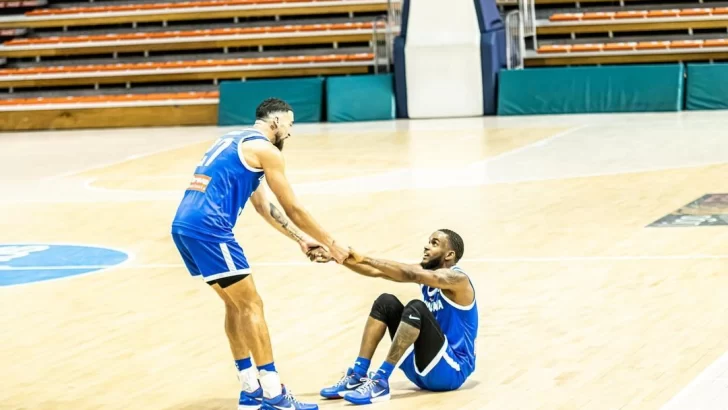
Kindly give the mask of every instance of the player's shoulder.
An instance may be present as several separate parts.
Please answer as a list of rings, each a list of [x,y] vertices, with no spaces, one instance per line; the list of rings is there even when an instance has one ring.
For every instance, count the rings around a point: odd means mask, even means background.
[[[446,275],[451,282],[460,284],[465,285],[472,288],[472,284],[469,275],[460,267],[456,265],[447,269]]]
[[[243,146],[247,149],[255,151],[264,151],[272,149],[270,148],[275,148],[265,136],[262,132],[253,128],[234,131],[230,134],[240,139],[239,143],[241,147]]]
[[[468,276],[463,269],[458,266],[452,266],[450,267],[444,267],[437,269],[437,273],[444,274],[450,276],[462,276],[466,277]]]
[[[284,161],[281,151],[266,139],[256,139],[248,141],[241,145],[241,155],[245,155],[242,152],[244,150],[248,153],[253,155],[256,160],[260,163],[260,168],[263,168],[276,167],[274,168],[283,167]]]
[[[450,267],[450,270],[460,274],[466,275],[467,276],[466,272],[459,266],[457,265]]]
[[[254,150],[261,151],[270,150],[275,147],[271,144],[269,140],[257,138],[258,139],[252,139],[240,141],[247,147]]]
[[[237,137],[246,138],[258,136],[265,138],[264,134],[259,130],[250,126],[249,128],[245,128],[233,130],[227,133],[223,135],[226,137]]]

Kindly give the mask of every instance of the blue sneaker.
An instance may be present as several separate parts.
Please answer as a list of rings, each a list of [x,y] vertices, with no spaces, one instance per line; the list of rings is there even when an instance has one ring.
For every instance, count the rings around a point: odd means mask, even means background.
[[[320,392],[320,395],[328,399],[338,399],[342,398],[347,394],[354,391],[363,384],[366,379],[366,375],[363,375],[355,373],[353,368],[349,368],[346,373],[337,383],[330,387],[323,388]]]
[[[260,386],[258,389],[253,392],[249,392],[241,391],[239,398],[238,410],[256,410],[260,409],[263,397],[263,390]]]
[[[261,410],[317,410],[320,408],[315,404],[301,403],[293,397],[292,392],[287,391],[284,385],[281,395],[269,399],[267,398],[263,398]]]
[[[349,402],[358,405],[369,404],[389,400],[390,398],[390,390],[388,380],[378,377],[374,374],[374,378],[366,379],[362,385],[353,392],[349,393],[344,396],[344,399]]]

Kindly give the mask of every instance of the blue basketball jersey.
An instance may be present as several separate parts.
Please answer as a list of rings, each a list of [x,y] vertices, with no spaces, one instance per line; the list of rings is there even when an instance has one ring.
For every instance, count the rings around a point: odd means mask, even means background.
[[[204,241],[223,242],[234,240],[232,229],[249,198],[258,187],[264,175],[263,170],[250,167],[245,162],[242,152],[243,142],[254,140],[268,140],[262,133],[254,129],[246,129],[229,133],[219,138],[205,154],[195,170],[193,177],[182,199],[172,224],[172,233],[188,236]]]
[[[449,345],[456,357],[454,359],[458,362],[461,372],[466,376],[473,372],[475,368],[475,345],[478,329],[478,311],[475,299],[469,306],[460,306],[451,301],[443,294],[441,289],[421,285],[421,289],[425,303],[434,316],[447,340]],[[461,268],[454,266],[452,270],[465,274]]]

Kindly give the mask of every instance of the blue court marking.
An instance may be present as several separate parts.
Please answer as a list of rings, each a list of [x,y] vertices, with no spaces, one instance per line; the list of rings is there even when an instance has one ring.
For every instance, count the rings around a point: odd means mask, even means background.
[[[96,272],[118,265],[129,259],[129,255],[121,251],[102,247],[79,245],[41,244],[0,244],[0,286],[8,286],[50,280]]]

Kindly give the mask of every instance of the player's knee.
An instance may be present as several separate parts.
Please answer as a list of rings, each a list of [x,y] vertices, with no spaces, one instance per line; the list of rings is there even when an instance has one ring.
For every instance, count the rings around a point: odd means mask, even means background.
[[[400,303],[397,297],[391,294],[386,293],[382,293],[376,300],[375,299],[374,306],[391,306]]]
[[[250,295],[250,297],[243,298],[236,300],[236,306],[240,314],[245,315],[257,315],[258,313],[263,311],[263,302],[259,295],[256,292],[254,295]]]
[[[420,329],[422,325],[422,318],[427,310],[427,306],[425,304],[422,300],[411,300],[405,307],[403,311],[402,317],[402,321],[416,328]]]
[[[405,307],[405,309],[415,310],[421,314],[422,314],[427,311],[428,311],[428,309],[426,305],[423,301],[418,299],[414,299],[409,302],[408,303]]]
[[[370,314],[372,318],[382,321],[387,322],[387,317],[399,306],[401,306],[401,303],[396,296],[386,293],[382,293],[374,302]]]
[[[238,307],[231,301],[226,301],[228,300],[224,301],[226,312],[228,314],[237,314],[238,312]]]

